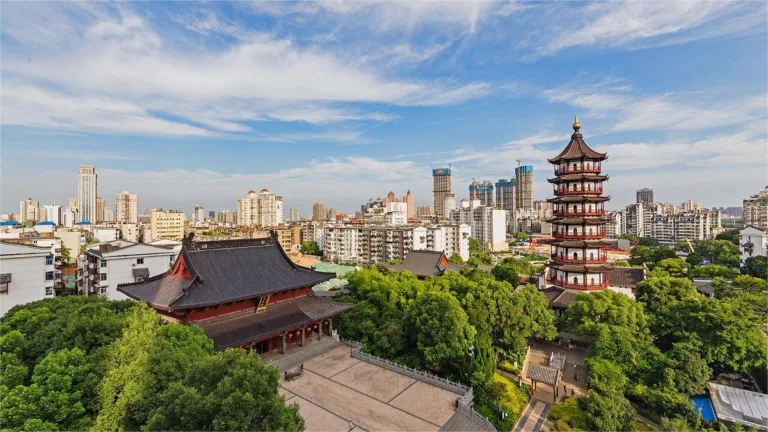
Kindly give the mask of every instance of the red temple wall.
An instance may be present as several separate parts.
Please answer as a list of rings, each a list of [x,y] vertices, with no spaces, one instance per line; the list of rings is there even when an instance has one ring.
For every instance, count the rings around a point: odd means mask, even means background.
[[[207,309],[199,310],[194,310],[186,314],[187,321],[195,321],[215,317],[226,314],[257,307],[257,303],[252,299],[248,299],[248,300],[231,304],[221,305]]]
[[[308,295],[312,292],[312,287],[307,287],[301,289],[282,292],[274,294],[270,297],[269,304],[277,303],[279,302],[293,299]]]

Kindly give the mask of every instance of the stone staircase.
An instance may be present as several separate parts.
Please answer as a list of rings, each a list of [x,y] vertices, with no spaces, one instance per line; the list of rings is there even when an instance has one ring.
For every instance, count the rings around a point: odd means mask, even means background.
[[[285,370],[291,369],[314,358],[343,345],[331,337],[327,337],[319,341],[314,341],[309,345],[288,353],[274,361],[267,363],[278,368],[281,372]]]
[[[579,364],[577,363],[575,369],[572,363],[566,363],[565,367],[563,368],[560,382],[562,387],[563,383],[570,387],[578,387],[585,390],[587,389],[587,369],[585,365]],[[576,379],[574,379],[574,374],[575,372]]]

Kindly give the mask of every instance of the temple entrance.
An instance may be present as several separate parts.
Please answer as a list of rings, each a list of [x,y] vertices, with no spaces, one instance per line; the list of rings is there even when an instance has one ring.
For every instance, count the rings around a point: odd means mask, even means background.
[[[266,352],[269,352],[270,348],[270,340],[265,340],[255,344],[253,348],[257,353],[262,354]]]

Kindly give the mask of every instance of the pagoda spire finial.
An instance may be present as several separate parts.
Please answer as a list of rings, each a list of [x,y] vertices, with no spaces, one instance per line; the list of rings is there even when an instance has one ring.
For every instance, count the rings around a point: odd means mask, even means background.
[[[575,118],[573,125],[573,128],[575,132],[579,132],[581,126],[579,121],[578,114]]]

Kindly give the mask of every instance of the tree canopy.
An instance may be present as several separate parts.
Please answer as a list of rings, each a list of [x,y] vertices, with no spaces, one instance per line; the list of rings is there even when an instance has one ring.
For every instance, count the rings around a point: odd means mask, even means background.
[[[301,243],[300,251],[304,254],[320,256],[322,255],[322,251],[316,241],[312,240],[308,240],[310,241],[305,241]]]
[[[768,279],[768,257],[762,256],[754,256],[746,259],[742,268],[741,271],[743,274],[748,275],[755,277],[764,279]]]

